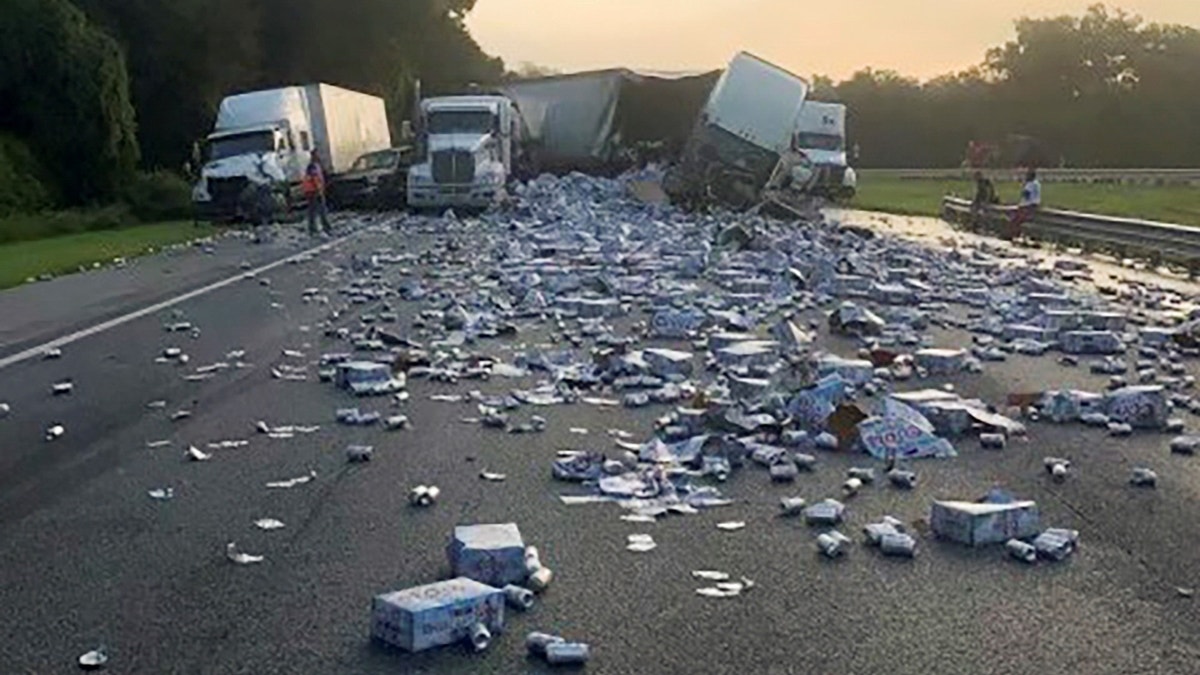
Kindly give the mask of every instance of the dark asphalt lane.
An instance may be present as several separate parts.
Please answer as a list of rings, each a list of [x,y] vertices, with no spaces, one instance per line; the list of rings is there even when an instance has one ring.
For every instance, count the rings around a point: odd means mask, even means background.
[[[974,498],[996,482],[1040,503],[1045,524],[1080,529],[1083,547],[1068,563],[1025,567],[995,549],[975,551],[923,537],[915,561],[893,561],[857,544],[845,559],[827,563],[815,553],[811,528],[775,518],[778,497],[795,494],[813,500],[836,495],[846,467],[868,464],[867,457],[822,453],[819,470],[788,487],[771,484],[764,469],[748,466],[723,486],[735,505],[649,524],[622,522],[616,505],[563,506],[556,497],[573,489],[550,478],[549,463],[559,447],[612,448],[605,429],[622,428],[644,439],[663,407],[632,412],[575,405],[536,410],[551,421],[545,434],[513,436],[460,422],[474,406],[430,401],[428,394],[507,390],[518,383],[502,380],[451,385],[410,381],[412,430],[346,429],[332,423],[336,407],[389,408],[386,399],[353,401],[324,383],[283,381],[268,375],[286,347],[314,356],[341,348],[316,330],[327,308],[299,300],[303,287],[328,286],[327,269],[354,251],[422,246],[425,238],[401,233],[363,235],[315,261],[276,269],[268,288],[251,279],[183,304],[188,318],[203,329],[200,339],[163,332],[158,317],[138,320],[65,348],[62,361],[25,361],[0,372],[0,398],[14,407],[0,427],[0,658],[5,673],[73,672],[75,657],[102,642],[109,647],[113,673],[258,673],[541,672],[545,667],[524,655],[523,636],[528,630],[551,630],[592,644],[590,671],[604,673],[1189,673],[1200,663],[1196,601],[1178,596],[1176,587],[1197,587],[1200,570],[1200,463],[1167,453],[1167,436],[1146,433],[1118,441],[1079,426],[1033,425],[1030,442],[992,453],[961,440],[958,459],[917,463],[921,486],[911,493],[876,485],[849,502],[848,535],[887,512],[913,524],[926,518],[932,498]],[[511,616],[505,634],[482,656],[454,647],[412,655],[376,646],[367,639],[369,602],[373,594],[445,578],[449,571],[443,547],[455,523],[515,521],[555,573],[555,582],[531,613]],[[960,392],[998,401],[1008,392],[1067,383],[1098,389],[1103,379],[1041,359],[1018,358],[954,380]],[[244,349],[253,368],[224,371],[203,384],[182,381],[179,367],[152,363],[159,350],[172,344],[185,348],[192,367],[219,361],[231,349]],[[757,586],[739,598],[716,600],[696,596],[692,569],[718,569],[755,580]],[[320,432],[277,441],[253,432],[258,419],[274,424],[322,424]],[[218,451],[210,463],[186,463],[183,449],[225,439],[248,439],[249,447]],[[1040,463],[1046,454],[1072,457],[1077,472],[1062,486],[1047,482]],[[431,510],[409,508],[406,491],[419,482],[440,485],[442,500]],[[1134,491],[1125,484],[1134,462],[1160,471],[1158,491]],[[376,445],[375,461],[353,468],[344,464],[344,447],[355,441]],[[261,566],[238,567],[223,558],[227,541],[267,558]],[[623,548],[630,533],[651,533],[659,547],[648,554],[632,554]],[[318,480],[289,490],[268,490],[264,484],[312,471]],[[48,387],[61,376],[75,378],[75,395],[53,399]],[[41,429],[53,421],[66,424],[66,437],[44,444]],[[480,350],[502,353],[533,337],[480,344]],[[279,518],[286,528],[262,533],[251,524],[262,517]],[[173,486],[174,500],[155,503],[146,490]],[[720,532],[716,522],[747,520],[744,531]],[[483,468],[509,475],[505,483],[480,481]],[[963,333],[938,333],[939,344],[966,343]],[[178,407],[194,410],[187,421],[166,419]],[[850,355],[854,345],[833,339],[826,345]],[[402,303],[402,325],[422,306]],[[172,447],[149,449],[146,442],[171,438]],[[165,411],[144,408],[155,398],[169,401]]]
[[[131,259],[122,267],[108,266],[17,287],[0,293],[0,358],[29,347],[238,274],[244,263],[256,268],[313,246],[311,239],[294,228],[279,228],[278,234],[259,244],[247,245],[253,234],[244,230],[230,230],[211,238],[168,248],[155,254]]]

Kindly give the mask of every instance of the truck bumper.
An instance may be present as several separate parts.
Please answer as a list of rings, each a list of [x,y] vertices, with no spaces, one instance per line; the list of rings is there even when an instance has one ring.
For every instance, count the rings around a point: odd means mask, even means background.
[[[486,208],[503,200],[507,196],[504,186],[484,185],[441,185],[410,187],[408,191],[408,205],[412,208],[436,208],[451,207]]]

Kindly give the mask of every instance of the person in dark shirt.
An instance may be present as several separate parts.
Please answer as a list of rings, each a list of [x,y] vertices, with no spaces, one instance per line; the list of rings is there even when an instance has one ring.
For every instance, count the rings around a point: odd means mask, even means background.
[[[993,182],[980,171],[976,171],[974,175],[975,185],[975,195],[971,205],[972,225],[975,230],[981,229],[985,222],[987,209],[999,201]]]

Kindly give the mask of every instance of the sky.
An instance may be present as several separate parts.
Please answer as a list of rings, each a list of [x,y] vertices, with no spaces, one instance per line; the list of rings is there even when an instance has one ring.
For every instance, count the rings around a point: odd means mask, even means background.
[[[894,70],[923,80],[981,63],[987,49],[1014,38],[1013,20],[1022,16],[1081,15],[1094,0],[478,0],[467,26],[486,52],[502,57],[511,69],[527,62],[565,72],[617,66],[660,71],[702,71],[721,67],[739,50],[747,50],[801,75],[823,74],[842,79],[865,67]],[[1156,23],[1174,23],[1200,27],[1200,0],[1121,0],[1109,3]]]

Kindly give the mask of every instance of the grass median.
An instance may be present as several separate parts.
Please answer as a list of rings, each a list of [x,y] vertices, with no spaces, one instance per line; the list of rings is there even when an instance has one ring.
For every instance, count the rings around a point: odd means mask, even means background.
[[[117,257],[129,258],[147,253],[151,250],[212,234],[216,229],[207,225],[195,226],[189,221],[179,221],[130,226],[118,229],[94,231],[35,240],[0,244],[0,289],[15,286],[43,274],[58,274],[75,271],[81,266],[89,266],[97,262],[108,262]]]
[[[1160,186],[1043,182],[1043,202],[1048,207],[1089,213],[1159,221],[1200,227],[1200,188],[1177,185]],[[918,179],[875,175],[867,171],[859,175],[858,193],[849,206],[855,208],[911,215],[936,217],[940,215],[942,197],[948,193],[971,199],[974,193],[973,181],[965,180]],[[999,182],[995,183],[1001,202],[1014,205],[1019,199],[1020,186],[1016,181]]]

